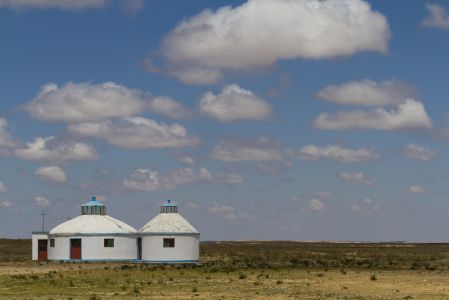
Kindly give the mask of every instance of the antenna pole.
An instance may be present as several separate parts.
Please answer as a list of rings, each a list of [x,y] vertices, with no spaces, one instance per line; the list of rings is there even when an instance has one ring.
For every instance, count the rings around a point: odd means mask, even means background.
[[[45,230],[45,216],[47,215],[44,210],[43,210],[41,214],[42,216],[42,232],[46,231]]]

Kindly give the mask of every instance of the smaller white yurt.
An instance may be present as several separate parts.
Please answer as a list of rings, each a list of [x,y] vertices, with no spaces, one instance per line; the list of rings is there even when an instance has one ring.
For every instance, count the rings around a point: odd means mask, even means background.
[[[138,258],[144,262],[149,263],[199,263],[199,240],[200,234],[191,224],[178,213],[177,205],[168,199],[160,208],[160,213],[139,230],[139,235],[141,238],[141,244],[139,240],[139,248],[142,247]]]
[[[81,215],[65,222],[52,229],[48,234],[48,260],[60,260],[67,261],[71,260],[80,261],[135,261],[137,254],[137,233],[135,229],[121,221],[106,215],[106,206],[96,200],[93,196],[91,201],[81,206]]]

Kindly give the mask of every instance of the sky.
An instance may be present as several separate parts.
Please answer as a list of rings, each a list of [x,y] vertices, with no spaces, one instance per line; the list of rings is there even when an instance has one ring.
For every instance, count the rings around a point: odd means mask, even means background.
[[[202,240],[335,240],[360,241],[447,241],[449,224],[449,70],[449,1],[404,1],[356,0],[143,1],[139,0],[0,0],[0,237],[28,238],[42,226],[41,212],[45,210],[45,231],[80,214],[80,206],[94,196],[107,205],[108,214],[139,229],[159,212],[159,206],[168,198],[178,203],[180,213],[200,231]]]

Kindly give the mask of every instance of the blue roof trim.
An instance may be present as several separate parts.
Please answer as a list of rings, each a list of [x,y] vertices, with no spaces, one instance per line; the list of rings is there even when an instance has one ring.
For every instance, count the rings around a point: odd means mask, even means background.
[[[199,260],[165,260],[167,261],[161,260],[157,261],[149,260],[142,260],[141,262],[145,263],[156,264],[170,264],[187,263],[194,263],[196,264],[200,262]]]
[[[72,262],[133,262],[131,263],[139,262],[139,260],[135,259],[48,259],[48,261],[53,261]]]
[[[143,236],[199,236],[200,234],[201,233],[196,233],[188,232],[184,233],[174,232],[139,232],[138,235]]]
[[[66,234],[48,234],[49,237],[81,237],[86,236],[84,237],[103,236],[111,236],[130,237],[136,237],[140,234],[136,233],[81,233],[68,233]]]
[[[93,197],[92,197],[91,201],[88,202],[82,205],[83,206],[105,206],[105,205],[97,201],[95,196]]]

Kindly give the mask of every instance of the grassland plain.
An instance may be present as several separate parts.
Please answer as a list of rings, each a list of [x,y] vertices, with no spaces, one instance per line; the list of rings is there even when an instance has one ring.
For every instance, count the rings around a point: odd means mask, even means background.
[[[449,244],[362,243],[312,243],[281,241],[269,242],[254,241],[248,242],[202,242],[201,247],[202,266],[152,266],[139,264],[83,263],[42,263],[29,261],[30,253],[30,242],[26,240],[0,240],[0,299],[7,299],[449,299]]]

